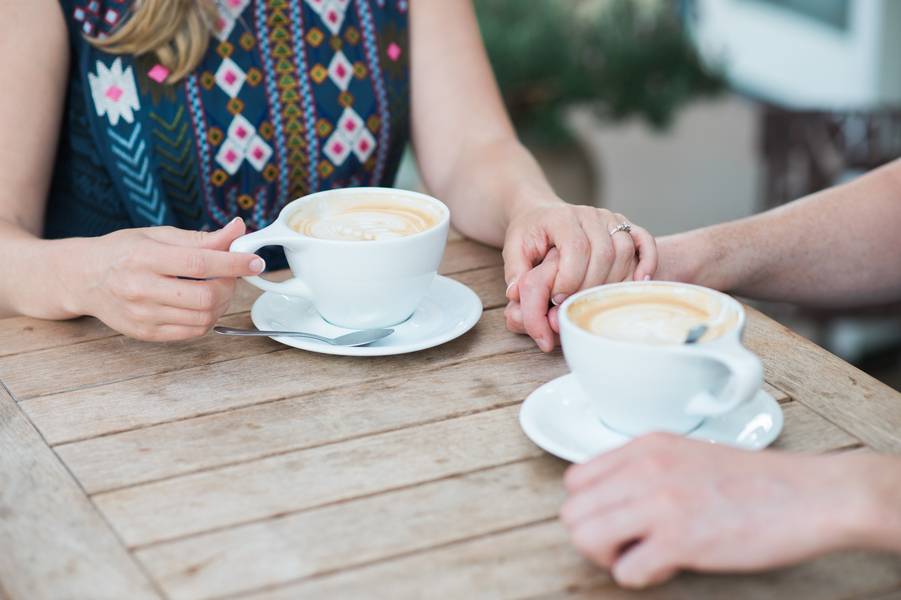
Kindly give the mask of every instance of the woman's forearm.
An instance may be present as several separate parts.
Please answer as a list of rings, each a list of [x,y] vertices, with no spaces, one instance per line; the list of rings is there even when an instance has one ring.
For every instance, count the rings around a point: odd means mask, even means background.
[[[501,246],[510,220],[516,215],[528,209],[559,201],[537,163],[528,151],[512,135],[495,141],[474,144],[460,155],[441,188],[433,191],[455,209],[455,226],[466,236],[493,246]]]
[[[773,210],[740,220],[663,238],[659,240],[661,261],[657,278],[689,281],[755,298],[781,300],[814,305],[858,305],[888,302],[901,298],[901,199],[901,161],[886,166],[847,184],[826,190]]]
[[[86,240],[79,238],[59,240],[44,240],[5,220],[0,220],[0,254],[10,258],[0,264],[0,316],[23,315],[51,319],[73,318],[82,314],[78,306],[77,296],[78,276],[82,262],[88,260],[85,250]]]

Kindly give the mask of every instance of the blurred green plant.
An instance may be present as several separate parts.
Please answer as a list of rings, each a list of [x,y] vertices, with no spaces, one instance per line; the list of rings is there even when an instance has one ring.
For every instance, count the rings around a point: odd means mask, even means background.
[[[694,98],[715,94],[724,88],[724,80],[717,72],[704,64],[684,27],[674,0],[476,0],[475,4],[484,41],[506,105],[521,135],[544,143],[564,142],[571,138],[562,120],[564,109],[575,104],[590,105],[602,119],[615,120],[638,116],[657,128],[664,128],[669,124],[678,108]]]

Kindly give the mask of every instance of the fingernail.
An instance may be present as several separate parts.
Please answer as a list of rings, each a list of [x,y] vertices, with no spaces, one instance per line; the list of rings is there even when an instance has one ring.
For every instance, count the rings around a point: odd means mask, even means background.
[[[651,276],[649,275],[645,275],[643,279],[645,281],[649,281],[651,278]]]
[[[561,293],[556,295],[551,299],[552,304],[556,306],[562,305],[561,304],[566,300],[567,296],[567,295]]]
[[[505,293],[505,295],[509,295],[510,290],[514,287],[517,281],[516,278],[513,278],[506,288]]]
[[[249,265],[252,272],[257,273],[262,273],[265,269],[265,262],[261,257],[256,257],[251,260]]]

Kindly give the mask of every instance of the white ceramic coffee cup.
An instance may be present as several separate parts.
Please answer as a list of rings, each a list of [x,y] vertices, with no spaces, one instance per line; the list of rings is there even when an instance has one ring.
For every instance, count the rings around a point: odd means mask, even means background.
[[[388,188],[370,188],[362,187],[323,191],[299,198],[284,207],[275,221],[265,228],[237,239],[231,245],[230,251],[253,252],[264,246],[282,245],[294,278],[282,282],[274,282],[256,276],[244,277],[248,282],[263,290],[291,296],[307,298],[324,319],[338,326],[355,329],[377,328],[395,325],[409,318],[427,293],[443,256],[449,225],[449,210],[442,202],[425,194]],[[370,199],[377,196],[417,202],[434,211],[437,218],[434,227],[408,236],[370,241],[349,241],[314,238],[297,233],[288,224],[293,213],[307,203],[359,197]]]
[[[599,418],[613,429],[633,436],[653,431],[687,432],[695,428],[707,417],[725,414],[753,397],[762,386],[762,367],[759,358],[742,346],[741,340],[746,320],[745,312],[740,303],[725,294],[698,286],[667,282],[628,282],[592,288],[573,295],[560,307],[559,318],[562,347],[567,364],[591,402]],[[579,300],[591,297],[599,298],[620,293],[677,293],[686,289],[702,293],[716,302],[722,316],[734,319],[731,326],[715,339],[690,345],[679,344],[665,345],[610,339],[583,329],[570,318],[569,309]]]

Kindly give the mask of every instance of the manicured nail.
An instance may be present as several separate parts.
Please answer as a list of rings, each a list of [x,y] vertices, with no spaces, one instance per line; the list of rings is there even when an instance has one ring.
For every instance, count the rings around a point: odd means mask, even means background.
[[[566,300],[567,296],[567,295],[561,293],[556,295],[551,299],[552,304],[556,306],[562,305],[561,304]]]
[[[643,281],[649,281],[651,278],[651,276],[649,275],[645,275],[643,279]]]
[[[263,259],[259,257],[256,257],[250,261],[250,268],[252,272],[257,273],[262,273],[265,269],[265,263]]]
[[[242,217],[238,216],[231,220],[227,226],[235,223],[236,222],[243,222],[243,221]]]
[[[505,291],[505,296],[509,297],[510,290],[515,286],[517,281],[514,277],[508,285]]]

